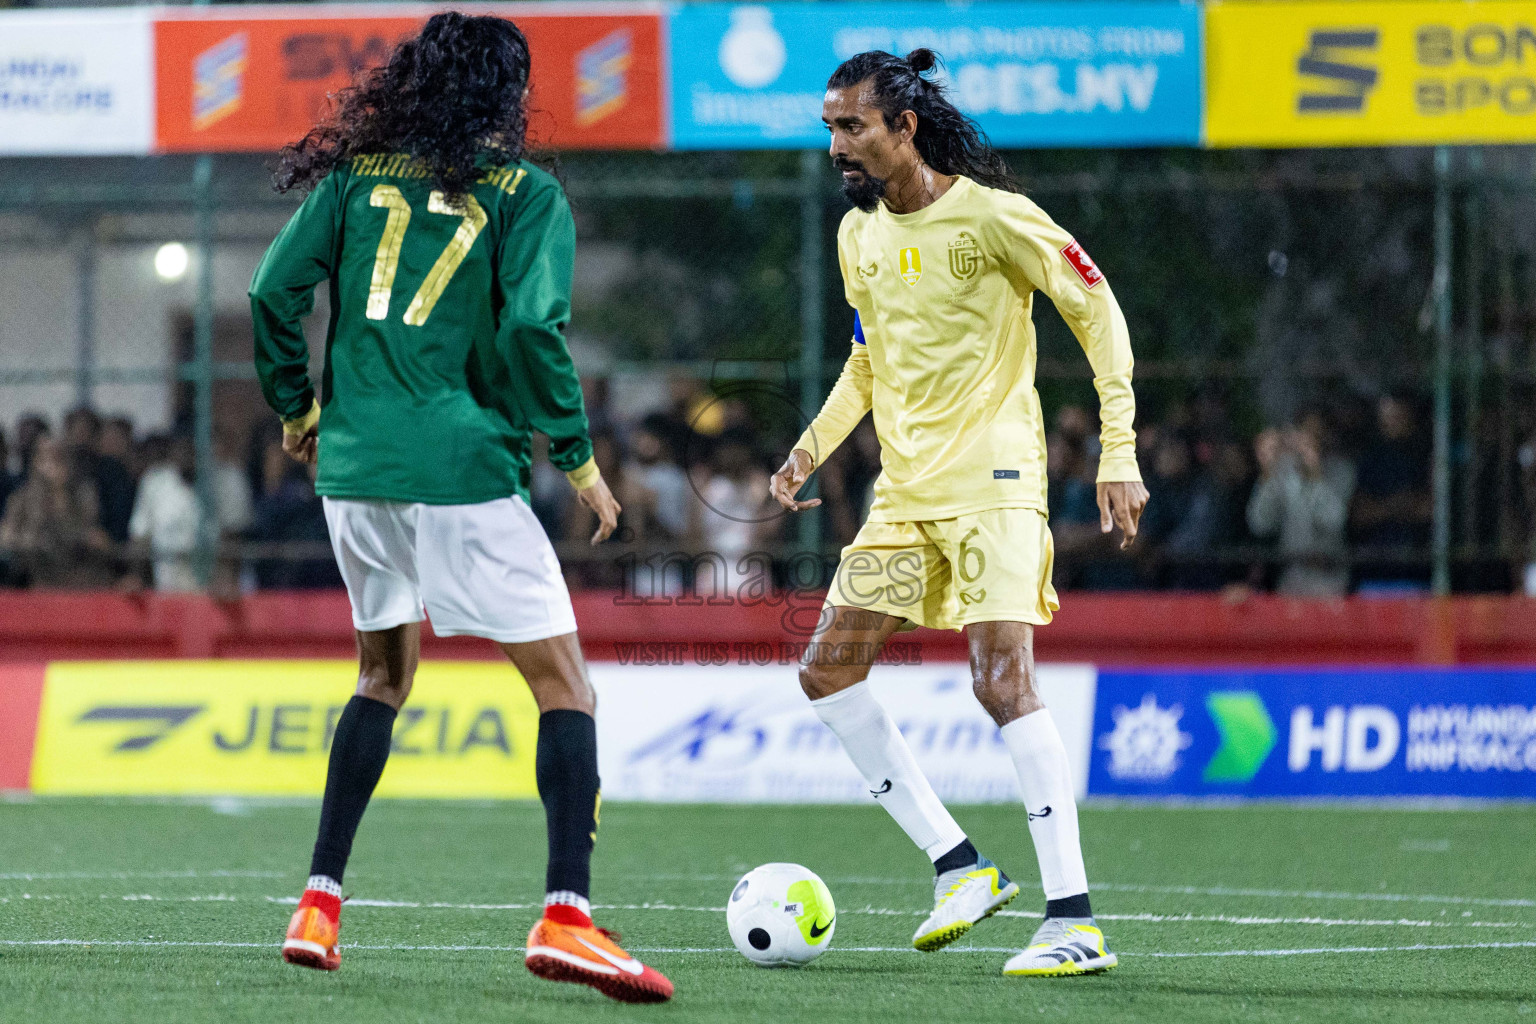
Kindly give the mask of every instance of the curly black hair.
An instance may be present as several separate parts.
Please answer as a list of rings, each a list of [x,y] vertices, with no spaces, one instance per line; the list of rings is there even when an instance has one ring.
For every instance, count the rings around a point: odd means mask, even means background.
[[[847,88],[870,80],[874,95],[888,128],[894,128],[899,115],[909,109],[917,115],[917,129],[913,142],[924,161],[941,174],[960,174],[988,187],[1014,192],[1020,190],[1007,164],[991,146],[982,130],[950,101],[942,84],[922,76],[939,65],[939,56],[929,48],[917,48],[903,57],[877,50],[856,54],[837,66],[828,83],[828,88]]]
[[[513,163],[525,156],[528,115],[526,99],[531,63],[528,42],[519,27],[504,18],[448,12],[432,16],[418,36],[401,42],[385,65],[367,72],[358,83],[341,91],[331,114],[299,141],[283,148],[273,169],[273,186],[281,192],[313,189],[335,166],[366,153],[408,153],[417,158],[439,189],[452,197],[465,194],[486,167]]]

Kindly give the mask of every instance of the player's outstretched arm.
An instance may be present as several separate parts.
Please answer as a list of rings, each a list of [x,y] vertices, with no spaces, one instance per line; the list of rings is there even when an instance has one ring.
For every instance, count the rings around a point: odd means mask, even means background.
[[[309,351],[301,322],[312,311],[315,286],[332,276],[339,197],[338,177],[346,172],[335,172],[325,178],[305,200],[264,255],[249,288],[255,344],[254,363],[266,403],[284,420],[284,450],[302,462],[315,462],[319,409],[308,373]]]
[[[873,379],[867,347],[856,333],[849,356],[839,377],[821,410],[797,441],[785,463],[770,481],[770,493],[786,509],[796,511],[820,505],[820,499],[797,501],[794,496],[820,462],[825,460],[847,436],[871,408]]]
[[[570,316],[575,253],[575,228],[569,205],[555,181],[530,176],[521,195],[514,196],[510,227],[502,235],[497,261],[502,301],[497,343],[508,369],[508,383],[530,427],[550,437],[550,462],[566,474],[584,502],[595,508],[584,493],[598,477],[578,376],[564,335]]]
[[[1096,485],[1102,532],[1109,533],[1118,525],[1122,531],[1121,550],[1131,546],[1138,531],[1139,519],[1150,497],[1137,466],[1134,429],[1135,401],[1131,382],[1134,363],[1126,321],[1107,280],[1077,241],[1029,200],[1019,196],[1004,208],[992,229],[1004,232],[1001,244],[1013,257],[1013,269],[1023,284],[1047,293],[1090,361],[1100,402],[1101,452]]]

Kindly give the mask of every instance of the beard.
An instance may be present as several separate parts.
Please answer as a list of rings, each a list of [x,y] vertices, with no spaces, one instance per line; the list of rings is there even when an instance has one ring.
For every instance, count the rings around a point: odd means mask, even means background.
[[[858,177],[854,178],[843,177],[841,184],[844,196],[855,206],[865,212],[875,211],[887,188],[887,180],[870,175],[862,165],[854,162],[837,159],[833,162],[838,171],[853,170],[860,172]]]

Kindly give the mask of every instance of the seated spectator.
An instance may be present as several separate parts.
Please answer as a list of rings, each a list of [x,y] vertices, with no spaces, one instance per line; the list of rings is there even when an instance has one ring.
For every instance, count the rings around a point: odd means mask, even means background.
[[[0,429],[0,516],[3,516],[7,502],[10,496],[19,486],[22,478],[10,471],[10,452],[4,431]]]
[[[1287,595],[1309,597],[1337,597],[1347,592],[1349,575],[1346,560],[1345,529],[1350,498],[1355,488],[1355,467],[1346,459],[1331,452],[1326,424],[1319,414],[1305,416],[1300,425],[1282,432],[1271,428],[1262,432],[1255,441],[1254,452],[1260,475],[1247,507],[1248,528],[1259,538],[1277,538],[1282,564],[1276,590]]]
[[[197,591],[201,585],[194,561],[204,516],[194,488],[194,454],[190,439],[180,436],[174,438],[155,438],[145,444],[149,464],[140,482],[129,525],[130,538],[151,559],[153,584],[156,590],[170,592]]]
[[[256,560],[253,567],[257,585],[265,589],[322,589],[339,588],[343,585],[330,545],[322,498],[316,495],[314,487],[315,468],[295,462],[283,451],[280,436],[270,439],[263,455],[262,493],[254,505],[250,537],[253,542],[280,547],[278,551]]]
[[[110,586],[114,578],[111,540],[99,524],[99,509],[93,484],[77,475],[63,446],[45,433],[35,438],[29,472],[19,489],[11,496],[0,524],[0,547],[5,549],[22,578],[33,586],[79,588]]]
[[[65,416],[63,436],[65,445],[81,478],[93,482],[97,492],[102,526],[113,542],[120,545],[129,541],[129,524],[135,497],[135,484],[126,461],[103,453],[101,445],[103,426],[97,414],[88,407],[78,407]]]
[[[1383,396],[1377,407],[1376,436],[1361,454],[1357,489],[1351,513],[1354,540],[1368,560],[1359,573],[1363,589],[1422,587],[1429,579],[1422,553],[1428,546],[1433,513],[1428,446],[1419,437],[1411,404],[1401,396]]]
[[[16,427],[16,450],[20,463],[19,468],[20,476],[24,479],[30,475],[31,462],[36,444],[39,439],[52,433],[47,421],[42,415],[35,413],[28,413],[18,419]]]
[[[1103,533],[1097,499],[1096,466],[1099,448],[1096,440],[1087,436],[1088,422],[1079,407],[1068,406],[1057,417],[1058,430],[1047,437],[1047,465],[1049,522],[1058,559],[1059,574],[1057,584],[1059,589],[1121,590],[1134,588],[1137,583],[1136,567],[1118,551],[1118,539]]]
[[[617,440],[613,435],[599,432],[592,436],[593,458],[605,481],[621,508],[612,540],[623,545],[642,544],[659,533],[656,515],[654,495],[627,475]],[[577,499],[572,504],[563,539],[577,553],[567,564],[567,574],[577,586],[615,588],[628,585],[623,576],[626,563],[590,546],[590,540],[598,525],[597,515]],[[567,491],[571,489],[568,481],[563,481]],[[550,539],[557,541],[561,539],[558,535]]]
[[[693,468],[691,473],[697,497],[695,524],[696,548],[716,563],[712,567],[701,562],[694,581],[695,593],[703,597],[740,597],[743,589],[766,577],[767,555],[759,552],[764,535],[779,526],[779,518],[767,510],[769,474],[758,464],[751,434],[739,427],[722,433],[715,441],[708,462]]]
[[[672,436],[672,423],[663,415],[653,414],[644,418],[632,433],[628,459],[623,464],[624,477],[649,493],[654,509],[655,524],[667,539],[681,539],[687,531],[690,488],[687,476],[678,463]]]

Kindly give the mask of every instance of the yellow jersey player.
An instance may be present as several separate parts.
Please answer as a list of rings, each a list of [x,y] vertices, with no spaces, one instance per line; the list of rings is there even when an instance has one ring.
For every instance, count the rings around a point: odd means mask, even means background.
[[[822,112],[851,209],[839,229],[838,249],[847,300],[857,313],[851,352],[834,390],[772,481],[773,496],[789,510],[817,505],[794,497],[813,471],[871,409],[882,448],[882,468],[868,520],[841,558],[816,635],[801,665],[800,680],[819,717],[835,732],[876,798],[936,864],[935,909],[912,939],[919,950],[938,950],[1013,899],[1019,887],[976,849],[936,796],[890,716],[867,688],[868,663],[847,663],[849,651],[874,653],[905,623],[966,631],[975,695],[998,725],[1016,766],[1046,898],[1045,920],[1027,948],[1005,964],[1004,974],[1053,976],[1101,971],[1117,965],[1091,912],[1071,776],[1064,744],[1036,686],[1032,651],[1033,626],[1048,624],[1058,603],[1051,581],[1053,550],[1046,514],[1046,452],[1041,410],[1033,379],[1037,349],[1030,308],[1035,291],[1049,296],[1088,354],[1101,404],[1102,446],[1097,485],[1103,531],[1122,528],[1122,548],[1132,543],[1146,498],[1134,449],[1132,359],[1126,324],[1107,281],[1079,243],[1015,188],[1003,161],[925,73],[936,65],[933,52],[921,48],[902,58],[880,51],[858,54],[839,66],[829,81]]]

